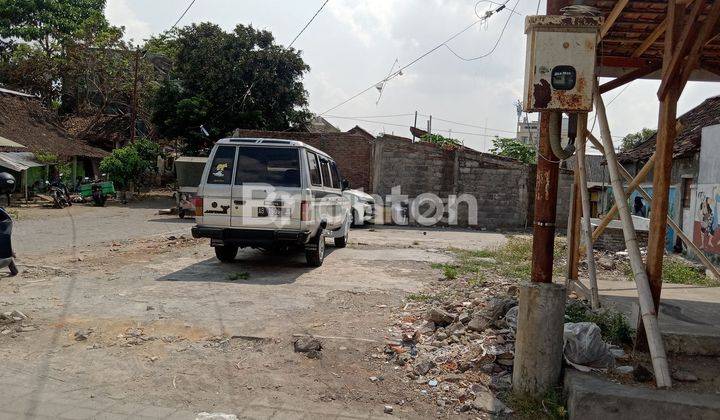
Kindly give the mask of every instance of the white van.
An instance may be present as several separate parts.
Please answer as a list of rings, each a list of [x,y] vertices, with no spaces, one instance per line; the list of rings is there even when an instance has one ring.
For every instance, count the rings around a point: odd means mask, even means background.
[[[191,229],[194,238],[210,238],[217,257],[222,262],[233,262],[239,248],[248,247],[279,251],[295,248],[304,248],[308,265],[321,266],[325,255],[325,238],[333,238],[336,247],[346,247],[351,221],[349,200],[341,194],[348,186],[346,181],[342,181],[336,163],[329,155],[299,141],[267,139],[229,138],[217,141],[208,159],[194,203],[197,225]]]

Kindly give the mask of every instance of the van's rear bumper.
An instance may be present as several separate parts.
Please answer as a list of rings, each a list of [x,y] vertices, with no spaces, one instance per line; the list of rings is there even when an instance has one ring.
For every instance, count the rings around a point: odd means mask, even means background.
[[[211,245],[237,245],[242,247],[267,246],[275,243],[296,244],[305,244],[309,238],[310,232],[306,231],[284,229],[280,230],[246,229],[195,226],[191,230],[193,238],[211,238]]]

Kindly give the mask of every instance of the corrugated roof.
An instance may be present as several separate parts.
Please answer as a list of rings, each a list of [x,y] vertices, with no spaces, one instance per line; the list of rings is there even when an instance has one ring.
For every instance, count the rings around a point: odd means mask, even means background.
[[[720,96],[715,96],[707,99],[702,103],[678,118],[678,133],[673,146],[673,158],[685,157],[698,152],[700,147],[702,128],[713,125],[720,124]],[[620,162],[645,161],[655,152],[656,134],[649,138],[649,139],[633,148],[619,154],[618,158]]]
[[[98,148],[93,147],[81,141],[71,138],[60,124],[58,116],[44,107],[38,100],[23,94],[19,95],[15,92],[9,93],[0,91],[0,135],[25,147],[7,146],[0,146],[0,152],[21,152],[25,151],[50,153],[63,157],[70,157],[75,156],[101,158],[109,154]]]
[[[0,136],[0,147],[9,147],[24,148],[26,147],[21,144],[17,143],[13,141]]]
[[[45,165],[36,161],[33,153],[27,152],[0,152],[0,167],[5,167],[15,171],[20,172],[32,167],[40,167]]]

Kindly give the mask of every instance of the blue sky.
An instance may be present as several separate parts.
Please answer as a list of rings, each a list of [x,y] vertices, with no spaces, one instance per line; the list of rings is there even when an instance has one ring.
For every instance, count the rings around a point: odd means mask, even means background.
[[[511,15],[509,9],[474,27],[452,41],[451,46],[460,55],[470,57],[481,55],[491,50],[508,18],[508,25],[494,53],[487,58],[470,62],[457,59],[448,49],[440,48],[388,83],[379,104],[377,91],[373,89],[329,114],[337,116],[352,117],[400,115],[417,112],[434,115],[433,130],[450,130],[468,146],[481,150],[488,150],[491,135],[513,136],[517,119],[513,102],[522,96],[525,46],[524,15],[536,13],[537,1],[519,0],[515,14]],[[396,58],[401,66],[406,64],[476,20],[475,0],[332,0],[295,44],[311,68],[304,81],[309,94],[311,112],[321,113],[386,77]],[[272,31],[278,43],[288,44],[325,0],[198,0],[179,25],[209,20],[228,30],[241,23]],[[126,26],[128,38],[139,40],[169,28],[189,4],[189,0],[108,0],[106,13],[112,24]],[[613,135],[618,136],[657,124],[658,105],[655,93],[659,85],[658,81],[636,81],[607,109]],[[376,124],[337,118],[327,118],[343,130],[358,124],[374,133],[383,131],[409,137],[407,128],[396,126],[413,124],[411,115],[371,119]],[[689,83],[680,101],[679,111],[684,112],[708,97],[720,94],[720,83]],[[619,93],[619,89],[605,94],[606,103]],[[477,5],[482,13],[491,6],[486,2]],[[418,125],[424,127],[426,117],[420,117]]]

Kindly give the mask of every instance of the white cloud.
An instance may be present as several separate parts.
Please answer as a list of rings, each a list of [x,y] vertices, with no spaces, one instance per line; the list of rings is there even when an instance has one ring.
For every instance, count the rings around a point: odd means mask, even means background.
[[[137,43],[151,36],[152,32],[150,24],[138,18],[126,0],[108,0],[105,12],[107,18],[112,25],[120,26],[124,26],[126,30],[126,38],[132,39]]]

